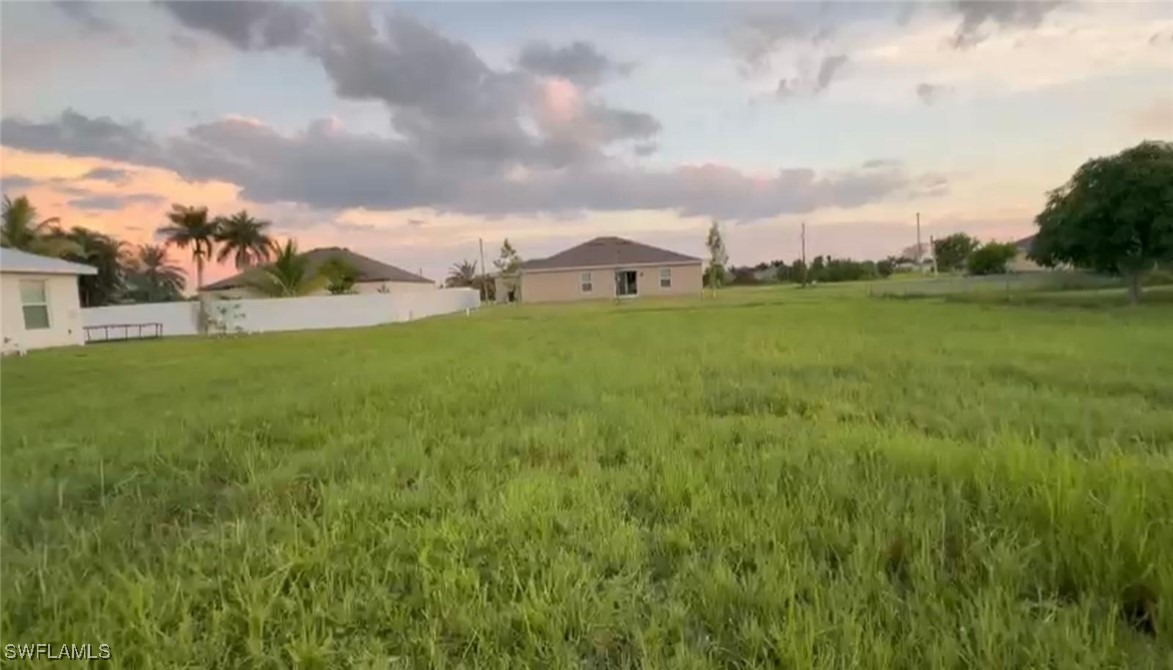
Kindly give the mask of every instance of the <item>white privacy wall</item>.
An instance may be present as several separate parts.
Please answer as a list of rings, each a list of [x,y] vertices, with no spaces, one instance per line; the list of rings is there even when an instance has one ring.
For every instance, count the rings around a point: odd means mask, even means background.
[[[162,323],[163,336],[192,335],[197,333],[196,303],[192,302],[174,302],[110,306],[81,309],[83,327],[97,326],[151,323]],[[121,336],[120,330],[111,329],[110,335],[114,340]],[[100,331],[90,336],[99,339],[104,338],[104,333]]]
[[[261,332],[359,327],[406,321],[479,308],[479,294],[471,288],[430,290],[399,294],[368,294],[287,298],[227,300],[212,298],[207,301],[211,318],[221,322],[228,331]],[[163,336],[196,334],[196,302],[183,302],[101,307],[82,310],[83,324],[87,326],[148,323],[154,322],[163,323]]]

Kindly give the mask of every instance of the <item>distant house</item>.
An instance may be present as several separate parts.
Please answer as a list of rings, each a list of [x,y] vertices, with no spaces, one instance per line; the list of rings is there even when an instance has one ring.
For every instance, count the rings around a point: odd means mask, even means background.
[[[80,310],[78,279],[80,275],[96,275],[98,270],[90,266],[79,264],[9,248],[0,248],[0,276],[3,346],[5,352],[11,351],[84,344],[85,340]]]
[[[1016,248],[1016,255],[1007,265],[1007,269],[1011,272],[1036,272],[1045,271],[1048,269],[1040,265],[1027,257],[1030,252],[1036,236],[1032,235],[1016,241],[1014,244]]]
[[[357,293],[397,293],[409,291],[436,290],[436,285],[432,280],[391,265],[383,263],[344,248],[329,247],[315,249],[305,252],[311,274],[316,275],[323,264],[336,259],[349,265],[357,271],[358,277],[353,289]],[[227,298],[251,298],[264,297],[263,293],[254,286],[263,279],[263,269],[253,268],[246,271],[204,286],[200,293]],[[327,289],[321,288],[314,294],[327,294]]]
[[[512,299],[528,303],[570,301],[620,297],[700,295],[702,291],[702,263],[701,259],[617,237],[599,237],[549,257],[523,262],[517,275]],[[510,301],[509,281],[497,278],[497,302]]]

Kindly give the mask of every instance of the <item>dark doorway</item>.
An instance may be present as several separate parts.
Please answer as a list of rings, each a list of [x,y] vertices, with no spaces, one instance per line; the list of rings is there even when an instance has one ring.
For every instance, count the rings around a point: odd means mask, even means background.
[[[617,271],[615,275],[616,283],[616,296],[634,296],[638,295],[637,278],[637,271]]]

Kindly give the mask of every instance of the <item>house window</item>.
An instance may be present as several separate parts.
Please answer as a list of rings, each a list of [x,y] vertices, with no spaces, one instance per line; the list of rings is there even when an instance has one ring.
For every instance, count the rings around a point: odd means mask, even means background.
[[[582,272],[580,278],[581,292],[588,293],[593,291],[592,273],[588,272]]]
[[[19,284],[25,329],[27,330],[46,329],[50,327],[49,314],[45,280],[21,280]]]
[[[661,268],[660,271],[660,284],[661,288],[671,288],[671,268]]]

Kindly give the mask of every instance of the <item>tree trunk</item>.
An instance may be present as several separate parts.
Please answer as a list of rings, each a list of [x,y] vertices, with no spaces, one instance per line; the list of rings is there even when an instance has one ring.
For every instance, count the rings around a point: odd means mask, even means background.
[[[204,259],[202,255],[196,255],[196,262],[197,284],[196,290],[197,308],[197,332],[202,335],[207,333],[208,329],[208,317],[207,306],[205,302],[205,297],[200,290],[203,284]]]
[[[1133,271],[1129,278],[1129,300],[1131,305],[1136,305],[1140,302],[1141,292],[1141,285],[1142,273],[1139,271]]]

